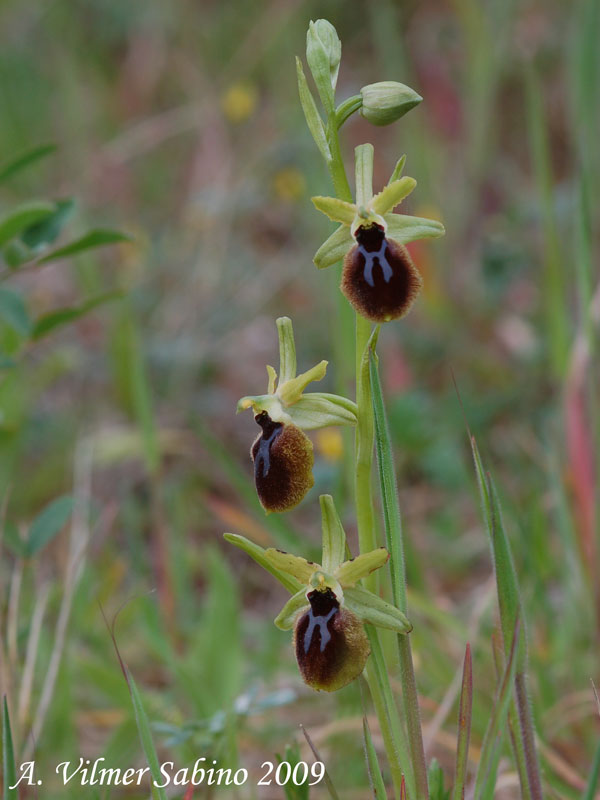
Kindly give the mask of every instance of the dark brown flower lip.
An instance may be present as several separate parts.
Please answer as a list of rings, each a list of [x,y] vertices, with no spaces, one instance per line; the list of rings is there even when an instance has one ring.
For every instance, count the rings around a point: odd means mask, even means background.
[[[255,475],[262,469],[262,478],[267,477],[270,469],[270,461],[271,447],[276,439],[283,431],[283,424],[275,422],[268,416],[267,412],[262,412],[255,417],[255,420],[263,430],[262,436],[259,438],[257,451],[254,459]]]
[[[252,444],[251,455],[254,465],[254,475],[256,490],[263,508],[268,512],[289,510],[298,504],[314,484],[312,469],[314,461],[312,443],[299,427],[291,423],[276,422],[270,418],[267,412],[262,412],[254,418],[263,431]]]
[[[356,244],[346,255],[342,272],[341,291],[359,314],[375,323],[381,323],[404,316],[410,309],[422,287],[422,278],[412,261],[406,248],[392,238],[387,238],[383,227],[376,224],[359,227],[355,234]]]
[[[314,591],[308,594],[307,598],[310,604],[311,608],[308,614],[308,624],[303,639],[302,645],[305,653],[309,652],[314,635],[319,632],[320,643],[319,647],[321,654],[331,639],[331,634],[328,627],[331,620],[339,611],[340,605],[331,589],[325,591]]]
[[[373,275],[373,270],[377,265],[381,268],[383,280],[388,284],[393,275],[393,271],[387,257],[388,246],[387,241],[383,227],[375,224],[368,226],[363,226],[358,228],[355,234],[359,253],[363,256],[365,262],[363,270],[363,277],[369,286],[374,287],[375,283]]]

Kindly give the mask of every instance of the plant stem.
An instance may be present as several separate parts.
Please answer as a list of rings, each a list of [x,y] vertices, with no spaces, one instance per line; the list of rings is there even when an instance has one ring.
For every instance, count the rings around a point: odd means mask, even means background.
[[[369,322],[356,314],[356,351],[355,355],[356,377],[356,399],[358,407],[356,434],[355,501],[360,553],[367,552],[376,546],[371,477],[374,442],[374,425],[370,387],[368,353],[368,345],[371,332]],[[396,797],[400,796],[402,781],[402,772],[399,755],[403,748],[398,740],[400,732],[404,734],[400,719],[394,727],[390,717],[395,709],[385,707],[385,688],[374,664],[367,663],[366,675],[376,710],[390,768]],[[331,155],[328,167],[337,198],[351,203],[353,199],[341,153],[336,116],[334,112],[329,115],[327,134]],[[376,588],[376,577],[373,573],[364,580],[367,589]],[[371,636],[378,638],[378,632],[374,629]],[[412,783],[411,774],[408,781]]]

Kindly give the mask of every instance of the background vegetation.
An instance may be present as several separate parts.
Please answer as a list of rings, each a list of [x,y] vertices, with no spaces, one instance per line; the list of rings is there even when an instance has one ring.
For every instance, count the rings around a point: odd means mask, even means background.
[[[116,640],[142,694],[160,759],[186,766],[199,755],[245,766],[258,778],[260,764],[297,740],[309,756],[297,725],[307,727],[344,799],[368,797],[358,685],[331,696],[316,695],[300,682],[288,637],[271,624],[285,593],[221,539],[223,529],[305,553],[320,542],[317,494],[329,490],[341,501],[350,484],[342,455],[351,442],[330,430],[315,435],[317,485],[300,508],[288,515],[265,517],[254,495],[248,451],[256,429],[249,416],[234,417],[236,399],[267,386],[264,365],[276,359],[275,315],[294,319],[301,368],[327,357],[329,389],[344,392],[352,375],[352,321],[337,293],[338,275],[316,272],[310,258],[329,228],[308,202],[312,194],[329,194],[328,178],[304,124],[297,96],[293,54],[303,54],[307,22],[321,15],[336,24],[345,52],[338,90],[342,99],[381,75],[413,85],[426,101],[396,128],[376,130],[357,117],[346,130],[348,149],[365,140],[376,143],[375,186],[384,184],[399,152],[408,153],[408,172],[419,181],[408,210],[444,220],[447,238],[411,247],[427,285],[407,323],[385,327],[380,344],[407,541],[413,641],[428,753],[452,776],[460,672],[466,641],[471,641],[475,692],[471,757],[475,764],[495,691],[491,638],[496,622],[492,571],[464,418],[495,473],[522,588],[530,638],[530,680],[547,796],[582,797],[599,738],[598,710],[590,679],[598,679],[599,592],[596,483],[599,447],[597,335],[600,312],[598,259],[600,8],[596,0],[531,2],[457,0],[409,2],[181,2],[94,0],[19,3],[7,0],[0,7],[0,167],[31,147],[54,142],[58,149],[0,184],[0,219],[26,201],[78,199],[55,247],[97,228],[125,231],[133,240],[10,271],[11,255],[24,241],[9,237],[0,300],[0,483],[4,524],[0,604],[2,692],[8,695],[17,761],[34,751],[46,798],[81,797],[81,788],[60,786],[53,767],[62,760],[104,756],[112,766],[144,764],[133,708],[102,612],[115,626]],[[501,762],[497,798],[518,797],[517,776],[508,760]],[[58,309],[85,310],[99,299],[112,302],[62,318],[40,335],[39,320]],[[253,790],[250,782],[242,797],[281,797],[281,789]],[[110,797],[146,797],[147,793],[115,789]]]

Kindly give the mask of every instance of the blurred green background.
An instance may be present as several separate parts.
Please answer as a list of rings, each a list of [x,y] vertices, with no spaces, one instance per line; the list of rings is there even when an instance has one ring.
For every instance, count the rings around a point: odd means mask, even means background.
[[[528,616],[532,694],[548,797],[581,797],[600,730],[591,679],[598,681],[598,517],[595,490],[599,436],[597,344],[600,303],[598,284],[600,5],[596,0],[367,2],[90,0],[23,3],[5,0],[0,5],[0,165],[39,144],[56,143],[57,151],[0,185],[0,212],[31,199],[77,197],[77,208],[58,244],[96,227],[124,230],[135,240],[1,277],[24,301],[32,318],[118,290],[119,298],[37,341],[16,330],[11,314],[0,319],[4,363],[0,377],[0,482],[5,533],[0,570],[1,690],[8,695],[17,755],[35,754],[45,797],[147,797],[147,790],[94,790],[60,785],[53,767],[62,760],[104,756],[112,767],[144,764],[131,702],[108,629],[117,612],[115,638],[143,696],[160,758],[186,767],[199,755],[250,769],[251,780],[238,797],[282,797],[282,788],[256,789],[261,764],[297,740],[303,758],[310,756],[297,725],[307,727],[344,799],[368,797],[359,688],[353,685],[333,696],[317,695],[300,682],[288,637],[272,625],[285,593],[241,553],[223,545],[223,530],[313,555],[321,538],[317,494],[330,491],[346,509],[344,524],[355,542],[344,456],[352,440],[331,430],[315,435],[316,486],[296,511],[266,518],[254,495],[248,450],[257,430],[250,415],[234,416],[237,398],[266,390],[265,364],[277,362],[276,315],[293,317],[301,370],[326,357],[330,363],[326,390],[352,393],[352,320],[339,295],[335,270],[318,273],[310,259],[331,228],[310,204],[310,195],[330,193],[328,177],[304,123],[297,96],[294,55],[303,55],[308,21],[325,16],[336,26],[344,47],[337,95],[342,100],[373,80],[396,79],[415,87],[425,102],[397,125],[376,130],[357,115],[341,131],[350,170],[353,146],[368,140],[376,146],[375,186],[382,186],[402,152],[418,185],[403,211],[442,219],[448,232],[441,241],[416,243],[410,249],[425,278],[425,292],[406,321],[386,326],[379,345],[409,550],[410,604],[426,745],[452,779],[459,672],[467,640],[473,647],[475,691],[472,758],[476,761],[495,688],[490,640],[495,623],[495,597],[488,546],[479,511],[466,422],[499,483]],[[53,538],[31,558],[18,545],[45,506],[66,494]],[[497,797],[518,797],[517,776],[508,760],[501,763]],[[213,797],[200,787],[192,797]]]

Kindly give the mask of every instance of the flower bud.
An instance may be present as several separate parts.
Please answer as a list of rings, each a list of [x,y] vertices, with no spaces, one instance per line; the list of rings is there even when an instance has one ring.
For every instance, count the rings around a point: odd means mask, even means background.
[[[310,592],[307,597],[311,608],[299,617],[294,628],[294,647],[299,668],[304,681],[315,690],[335,691],[347,685],[361,674],[370,652],[369,643],[362,624],[355,614],[339,603],[333,591],[329,587],[323,591],[317,590]]]
[[[359,314],[375,323],[381,323],[404,316],[410,309],[422,285],[422,278],[413,263],[405,247],[392,239],[386,238],[383,227],[375,224],[367,227],[359,227],[355,233],[356,245],[349,250],[344,260],[341,285],[341,291]]]
[[[384,81],[367,85],[360,90],[363,102],[360,114],[373,124],[379,126],[387,125],[397,120],[422,101],[422,97],[409,87],[403,84],[392,81]]]
[[[255,417],[256,422],[262,427],[262,432],[252,445],[251,454],[254,464],[255,483],[260,502],[266,511],[286,511],[296,506],[314,484],[312,469],[314,461],[312,442],[296,425],[273,422],[266,412],[262,412]]]
[[[326,20],[320,19],[315,22],[311,21],[307,34],[307,43],[306,52],[307,60],[324,105],[331,111],[334,107],[334,93],[337,81],[341,56],[341,43],[334,26]]]

